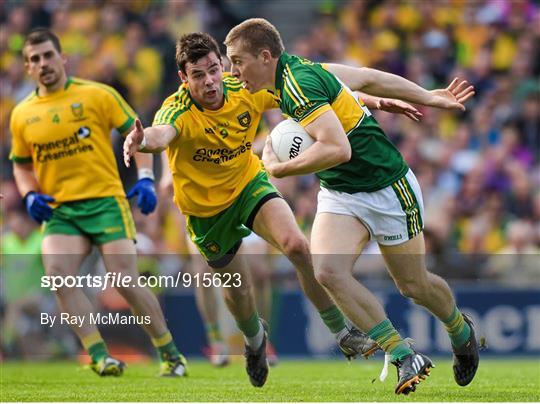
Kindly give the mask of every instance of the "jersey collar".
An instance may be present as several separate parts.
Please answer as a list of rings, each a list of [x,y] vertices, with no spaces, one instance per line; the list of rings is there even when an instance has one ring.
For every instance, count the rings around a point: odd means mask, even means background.
[[[275,84],[275,88],[280,91],[283,85],[283,72],[285,68],[286,64],[289,60],[291,56],[286,52],[282,53],[278,60],[278,61],[276,69]]]
[[[192,97],[190,92],[189,85],[186,84],[187,92],[188,90],[189,97],[197,109],[204,113],[205,109]],[[228,102],[228,90],[226,84],[222,80],[224,99],[225,99],[225,103]],[[205,110],[207,111],[212,111],[210,110]]]
[[[64,86],[64,91],[68,89],[68,88],[73,82],[73,78],[70,76],[68,76],[66,82]],[[39,87],[36,87],[35,91],[35,95],[38,97],[43,97],[39,95]]]

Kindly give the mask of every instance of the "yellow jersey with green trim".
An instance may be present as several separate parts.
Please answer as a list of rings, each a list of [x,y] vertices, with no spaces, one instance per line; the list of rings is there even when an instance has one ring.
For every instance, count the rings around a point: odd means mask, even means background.
[[[176,129],[177,135],[168,146],[167,152],[169,164],[173,179],[175,203],[185,215],[200,217],[212,217],[230,206],[249,182],[263,169],[261,161],[251,150],[256,131],[264,111],[278,107],[273,95],[265,90],[252,94],[245,90],[237,79],[225,74],[222,80],[225,100],[224,105],[218,110],[204,109],[191,97],[188,84],[182,84],[177,91],[165,100],[160,110],[156,113],[153,125],[171,125]]]
[[[408,170],[408,166],[397,149],[386,135],[361,99],[357,96],[322,65],[300,57],[283,53],[278,60],[275,80],[276,94],[282,111],[305,127],[327,111],[333,110],[341,123],[351,145],[352,155],[348,162],[316,173],[323,187],[347,193],[370,192],[382,189],[392,184],[404,176]]]
[[[69,78],[64,88],[47,96],[39,96],[36,90],[14,108],[11,117],[10,126],[12,137],[11,160],[17,163],[32,163],[40,186],[40,191],[55,198],[57,203],[112,196],[125,196],[114,156],[110,134],[113,127],[124,134],[132,125],[136,115],[129,105],[112,87],[102,84],[77,78]]]

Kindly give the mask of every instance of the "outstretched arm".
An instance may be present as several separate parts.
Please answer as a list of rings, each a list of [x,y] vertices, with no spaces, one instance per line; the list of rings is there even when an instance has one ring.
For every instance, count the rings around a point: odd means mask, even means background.
[[[403,101],[395,99],[378,97],[370,95],[357,91],[360,97],[367,107],[371,110],[379,110],[391,113],[398,114],[402,114],[406,116],[412,120],[418,122],[423,115],[418,109],[411,105]]]
[[[139,151],[146,153],[158,153],[166,149],[169,143],[173,140],[177,133],[175,127],[168,125],[158,125],[153,127],[143,128],[142,123],[137,118],[134,129],[127,135],[123,146],[124,158],[124,163],[128,168],[130,165],[130,159]]]
[[[353,90],[360,91],[376,96],[383,97],[396,98],[405,101],[437,108],[465,110],[464,103],[474,95],[474,87],[470,85],[466,80],[455,78],[446,89],[427,90],[416,84],[400,76],[369,68],[364,67],[358,68],[336,64],[325,65],[330,72],[334,74],[349,87]]]

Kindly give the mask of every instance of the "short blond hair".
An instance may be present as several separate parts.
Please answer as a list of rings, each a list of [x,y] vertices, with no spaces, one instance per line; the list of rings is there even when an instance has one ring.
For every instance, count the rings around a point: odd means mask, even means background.
[[[224,42],[225,46],[230,46],[235,42],[240,41],[246,48],[249,53],[256,55],[265,48],[270,51],[272,57],[277,58],[284,52],[284,46],[280,35],[275,26],[265,19],[259,18],[253,18],[247,20],[232,28],[228,34]]]

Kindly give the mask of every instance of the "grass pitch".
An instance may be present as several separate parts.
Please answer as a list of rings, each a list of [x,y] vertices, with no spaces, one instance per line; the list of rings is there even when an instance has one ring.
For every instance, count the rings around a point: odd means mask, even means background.
[[[407,396],[396,396],[393,391],[396,383],[395,369],[391,366],[388,378],[383,384],[377,380],[382,363],[378,357],[369,361],[357,360],[350,363],[343,361],[282,361],[277,367],[272,368],[266,385],[259,390],[250,385],[241,360],[221,369],[212,368],[206,361],[190,361],[189,378],[169,379],[156,377],[157,364],[130,365],[122,378],[99,378],[91,371],[73,362],[47,363],[31,362],[16,362],[0,363],[0,401],[142,401],[146,402],[163,401],[228,401],[256,401],[260,402],[299,401],[421,401],[426,402],[465,401],[540,401],[540,366],[538,360],[505,360],[483,359],[477,375],[472,384],[464,388],[457,386],[452,377],[451,362],[447,360],[435,360],[436,367],[429,378],[418,386],[417,391]]]

